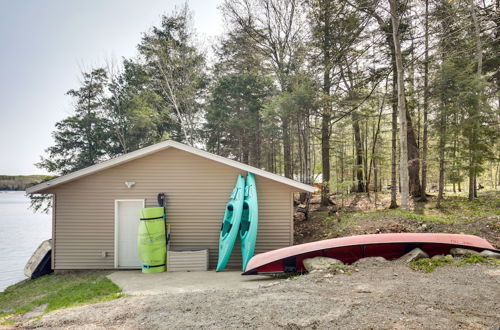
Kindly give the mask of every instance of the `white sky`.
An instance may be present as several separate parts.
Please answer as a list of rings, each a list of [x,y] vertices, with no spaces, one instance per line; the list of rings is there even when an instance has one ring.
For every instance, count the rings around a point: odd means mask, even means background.
[[[53,144],[51,133],[56,122],[71,114],[71,99],[64,94],[70,89],[79,87],[79,74],[81,69],[104,64],[106,60],[114,59],[118,61],[123,57],[133,57],[136,53],[136,46],[140,40],[141,34],[160,21],[160,14],[169,14],[175,7],[184,4],[183,0],[87,0],[83,1],[49,0],[45,1],[31,0],[0,0],[0,174],[45,174],[42,170],[35,168],[34,163],[39,161],[44,149]],[[211,40],[223,30],[222,16],[217,7],[221,0],[188,0],[189,7],[194,13],[194,24],[201,40]],[[203,42],[207,47],[210,42]]]

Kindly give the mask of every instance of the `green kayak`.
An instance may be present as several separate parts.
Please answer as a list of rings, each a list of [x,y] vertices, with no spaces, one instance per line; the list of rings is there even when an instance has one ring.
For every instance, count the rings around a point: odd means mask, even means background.
[[[242,212],[244,195],[245,181],[244,177],[240,174],[238,176],[236,185],[232,192],[230,199],[226,206],[224,217],[221,228],[219,242],[219,247],[218,262],[216,271],[221,271],[226,267],[228,262],[238,234]]]
[[[246,180],[245,191],[240,229],[239,234],[241,243],[242,261],[242,269],[245,271],[248,261],[253,257],[255,248],[258,225],[258,203],[256,183],[254,175],[252,173],[248,173]]]
[[[141,260],[143,273],[155,273],[164,272],[166,269],[166,245],[165,224],[164,207],[155,207],[153,208],[145,208],[140,211],[140,220],[138,234],[138,246],[139,256]]]

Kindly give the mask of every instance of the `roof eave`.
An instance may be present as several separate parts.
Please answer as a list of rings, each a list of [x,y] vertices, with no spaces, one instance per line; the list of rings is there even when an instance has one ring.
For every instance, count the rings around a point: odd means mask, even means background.
[[[88,167],[68,174],[33,186],[26,189],[26,193],[30,194],[37,193],[42,193],[46,190],[58,185],[69,182],[130,161],[172,147],[230,166],[273,180],[291,187],[301,192],[315,192],[316,188],[312,186],[275,174],[220,156],[174,141],[169,140],[146,147]]]

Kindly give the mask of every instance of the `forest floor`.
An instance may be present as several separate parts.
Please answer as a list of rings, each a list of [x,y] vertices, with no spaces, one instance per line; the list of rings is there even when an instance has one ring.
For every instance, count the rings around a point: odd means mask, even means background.
[[[332,212],[327,208],[319,207],[319,196],[313,196],[309,220],[295,221],[295,233],[294,242],[297,244],[331,238],[354,235],[399,232],[435,232],[460,233],[477,235],[486,239],[496,247],[500,249],[500,191],[489,191],[480,193],[479,198],[473,201],[468,201],[465,195],[456,195],[448,196],[443,201],[441,209],[436,208],[436,196],[428,196],[428,202],[412,202],[411,211],[404,211],[400,209],[389,209],[390,199],[390,193],[378,193],[376,204],[374,195],[356,194],[342,200],[338,198],[334,199],[336,212]]]

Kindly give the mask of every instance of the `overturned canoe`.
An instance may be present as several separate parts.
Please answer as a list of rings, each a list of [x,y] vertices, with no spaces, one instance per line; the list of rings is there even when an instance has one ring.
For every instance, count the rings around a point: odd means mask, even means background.
[[[42,242],[30,258],[24,268],[24,275],[32,279],[35,279],[42,276],[53,272],[51,265],[52,245],[52,241],[53,240],[49,239]]]
[[[319,241],[292,246],[256,255],[249,262],[243,274],[248,275],[267,273],[298,272],[306,272],[303,263],[303,259],[323,256],[338,259],[345,263],[350,264],[362,258],[379,256],[390,260],[398,258],[417,247],[423,250],[431,257],[435,255],[449,253],[451,248],[460,247],[478,251],[488,250],[499,252],[487,241],[479,237],[472,235],[433,233],[392,233],[388,234],[379,234],[352,236]]]

